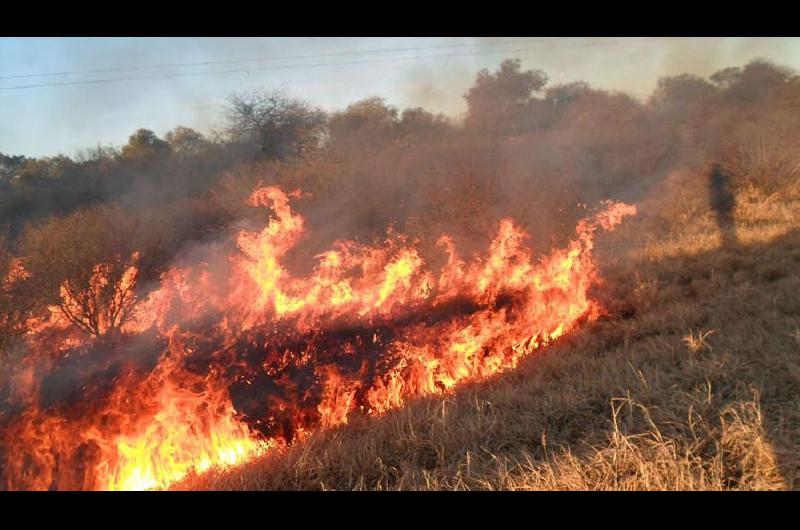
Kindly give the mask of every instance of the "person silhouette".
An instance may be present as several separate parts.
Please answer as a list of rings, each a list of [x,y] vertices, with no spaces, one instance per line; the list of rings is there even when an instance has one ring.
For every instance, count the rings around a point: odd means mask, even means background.
[[[715,163],[712,167],[709,178],[709,200],[711,209],[716,213],[716,219],[721,235],[722,245],[726,247],[735,246],[738,242],[733,215],[733,211],[735,207],[735,197],[730,190],[730,177],[723,169],[720,164]]]

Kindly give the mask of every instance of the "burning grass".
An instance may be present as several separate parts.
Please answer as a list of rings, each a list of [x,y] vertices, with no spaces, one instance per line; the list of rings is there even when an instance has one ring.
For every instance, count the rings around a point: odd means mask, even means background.
[[[524,357],[601,315],[603,309],[587,295],[598,279],[592,253],[596,229],[612,229],[636,209],[620,202],[579,223],[573,241],[536,260],[524,243],[525,233],[509,219],[503,219],[486,256],[463,261],[447,236],[439,240],[449,259],[443,268],[434,275],[406,237],[390,232],[383,245],[370,246],[342,240],[320,256],[313,274],[295,277],[283,266],[284,257],[304,236],[304,219],[290,208],[290,196],[277,188],[258,188],[250,198],[252,206],[270,207],[274,215],[261,232],[240,231],[236,241],[239,250],[217,271],[203,265],[169,270],[158,288],[145,299],[134,296],[136,254],[116,285],[101,264],[95,267],[87,293],[62,288],[62,302],[47,319],[31,322],[27,344],[31,351],[7,397],[12,413],[3,418],[3,479],[8,489],[162,489],[187,476],[247,461],[303,442],[319,431],[346,424],[359,415],[380,416],[403,406],[409,399],[449,393],[460,384],[483,379],[516,367]]]
[[[357,418],[346,427],[316,433],[302,444],[228,471],[217,471],[179,483],[178,488],[233,489],[637,489],[797,489],[800,476],[798,448],[800,417],[800,340],[800,250],[800,201],[788,194],[771,198],[742,192],[734,218],[739,245],[723,247],[712,213],[702,209],[665,227],[653,210],[623,227],[615,239],[627,242],[632,262],[606,266],[604,294],[612,301],[610,315],[570,334],[537,355],[522,360],[516,370],[458,388],[452,395],[423,398],[380,418]],[[685,207],[692,201],[673,197]],[[663,232],[647,224],[655,221]]]
[[[145,305],[154,321],[137,331],[100,369],[81,348],[67,348],[74,378],[54,376],[63,386],[43,384],[53,396],[39,391],[37,407],[23,409],[18,449],[27,452],[4,469],[8,487],[233,489],[789,489],[798,487],[797,445],[800,403],[799,343],[800,201],[791,195],[764,197],[755,192],[741,192],[734,216],[735,240],[721,238],[712,211],[693,207],[690,187],[681,196],[642,205],[644,213],[613,236],[614,252],[593,248],[593,238],[579,236],[572,245],[534,261],[502,227],[489,254],[506,252],[506,259],[463,262],[454,256],[437,276],[417,262],[400,239],[379,248],[340,247],[341,256],[378,259],[373,281],[355,281],[362,276],[291,277],[272,254],[247,277],[271,289],[218,289],[206,271],[174,271]],[[263,233],[248,235],[242,271],[264,258],[258,249],[279,249],[277,225],[293,227],[292,211],[277,215]],[[599,277],[587,250],[597,252],[605,282],[560,280],[559,270]],[[381,300],[389,283],[400,299],[397,306],[351,318]],[[513,288],[515,279],[537,286],[536,273],[561,285],[528,292]],[[661,209],[676,203],[691,213],[665,225]],[[387,281],[398,262],[412,265],[403,281]],[[579,226],[579,235],[603,225],[604,216]],[[565,299],[579,307],[547,319]],[[347,279],[352,297],[337,298],[341,281]],[[199,291],[213,311],[197,312]],[[86,370],[101,384],[86,392]],[[475,348],[461,348],[465,337],[478,340]],[[233,304],[224,292],[234,293],[247,303]],[[505,286],[480,297],[482,286]],[[131,370],[130,356],[146,366]],[[65,408],[54,406],[74,391]],[[92,340],[93,348],[104,348],[103,338]],[[337,312],[335,300],[350,305]]]

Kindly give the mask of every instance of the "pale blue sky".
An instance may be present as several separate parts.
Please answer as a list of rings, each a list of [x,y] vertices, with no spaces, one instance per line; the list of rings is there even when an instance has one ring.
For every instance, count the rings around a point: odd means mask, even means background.
[[[445,38],[0,38],[0,153],[34,156],[75,153],[79,149],[100,144],[122,145],[136,128],[146,127],[161,135],[179,124],[205,131],[220,123],[226,98],[235,91],[264,87],[279,88],[332,111],[370,95],[380,95],[401,108],[418,105],[455,116],[464,111],[463,95],[481,67],[495,68],[503,58],[520,57],[525,68],[541,68],[554,82],[584,80],[600,88],[624,90],[642,98],[650,92],[660,76],[687,72],[706,76],[723,67],[741,65],[759,56],[800,70],[800,38],[511,38],[501,39]],[[152,76],[174,76],[110,82],[6,89],[13,86]],[[151,66],[218,61],[237,61],[203,65],[157,68]],[[34,74],[110,70],[105,72],[29,77]]]

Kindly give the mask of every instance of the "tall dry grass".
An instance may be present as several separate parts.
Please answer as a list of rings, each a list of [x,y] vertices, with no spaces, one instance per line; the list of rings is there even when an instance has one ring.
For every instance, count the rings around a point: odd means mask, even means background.
[[[708,209],[703,180],[688,173],[676,176],[641,206],[641,215],[616,233],[607,235],[598,245],[607,281],[595,294],[607,304],[610,314],[523,362],[516,371],[460,388],[453,395],[416,401],[379,419],[357,418],[348,426],[315,434],[307,442],[240,467],[188,478],[178,488],[231,489],[524,490],[557,489],[687,490],[794,489],[800,485],[800,241],[800,198],[789,191],[768,196],[754,189],[739,189],[734,216],[737,244],[723,246],[713,212]]]

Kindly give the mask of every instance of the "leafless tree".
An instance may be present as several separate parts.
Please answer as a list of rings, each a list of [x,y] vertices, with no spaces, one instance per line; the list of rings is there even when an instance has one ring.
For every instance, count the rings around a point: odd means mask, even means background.
[[[236,94],[230,98],[228,113],[229,131],[234,138],[256,140],[263,154],[271,158],[282,159],[294,156],[301,156],[319,146],[324,137],[326,120],[326,113],[301,100],[291,98],[282,93],[274,91],[254,91]]]
[[[139,254],[135,250],[144,243],[137,235],[135,221],[120,208],[86,208],[62,219],[54,218],[40,226],[28,228],[21,244],[21,257],[30,277],[31,297],[41,306],[54,304],[71,323],[93,335],[101,335],[121,327],[131,316],[136,300],[136,289],[140,276]]]

